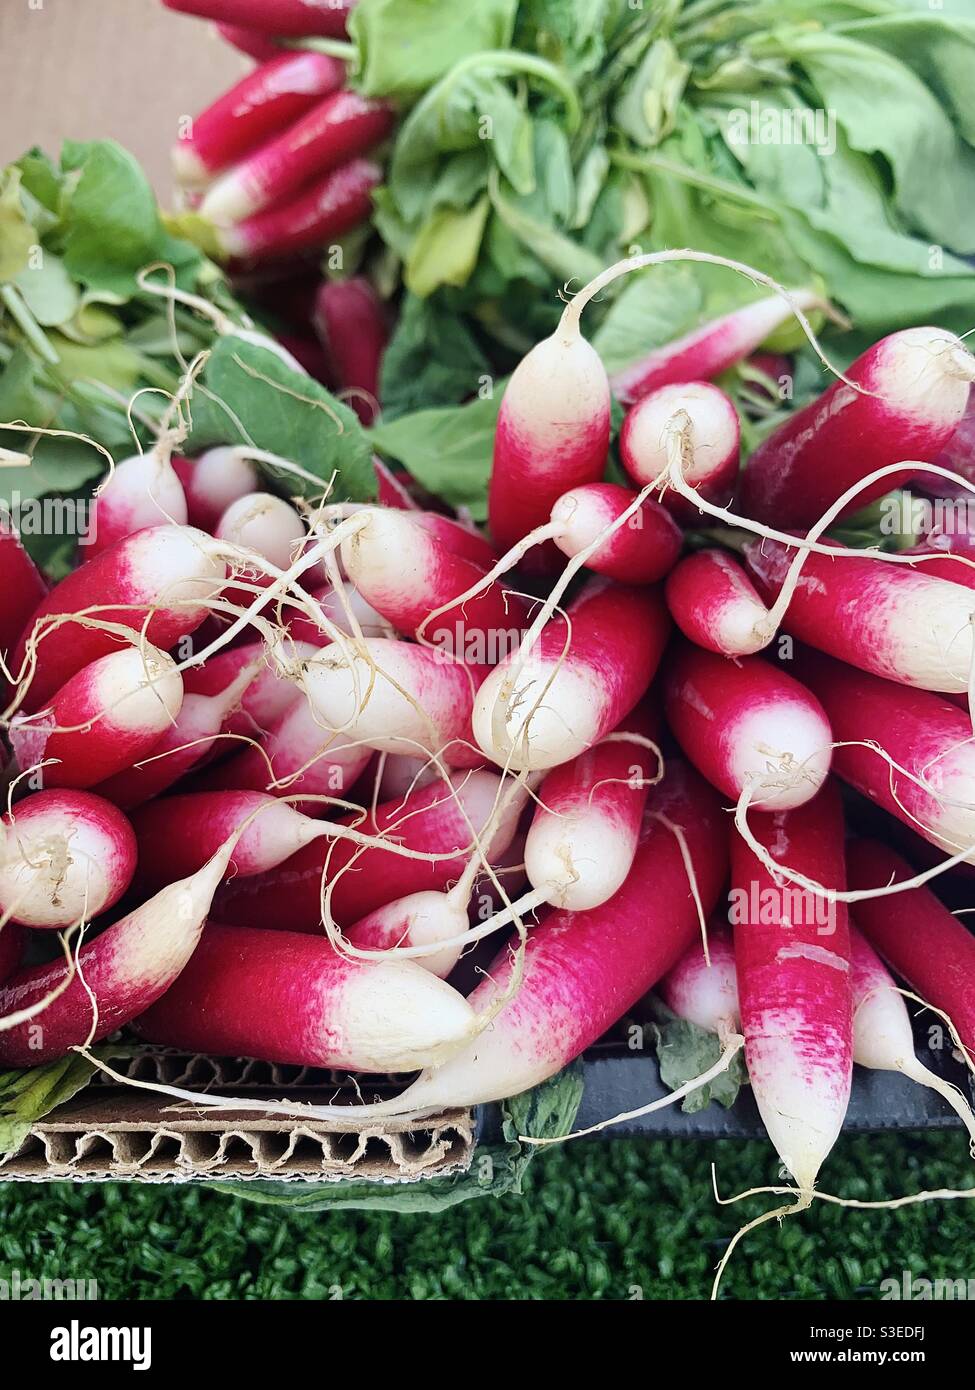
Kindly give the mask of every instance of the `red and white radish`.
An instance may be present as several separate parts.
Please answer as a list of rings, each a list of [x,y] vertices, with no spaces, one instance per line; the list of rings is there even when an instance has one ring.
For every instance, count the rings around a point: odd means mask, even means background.
[[[568,615],[546,623],[532,645],[537,619],[520,651],[500,662],[480,687],[474,705],[473,726],[478,744],[496,764],[524,771],[554,767],[579,755],[617,727],[644,694],[656,670],[669,632],[669,619],[659,590],[618,586],[602,578],[591,580],[568,608]]]
[[[271,35],[258,30],[227,23],[217,23],[215,27],[221,38],[241,52],[261,63],[280,56],[281,49],[276,40]]]
[[[54,695],[48,708],[38,714],[14,719],[9,737],[22,771],[45,764],[42,777],[48,787],[91,788],[136,762],[153,748],[178,716],[183,701],[183,683],[175,662],[164,652],[145,644],[119,650],[98,659],[74,676]]]
[[[669,657],[664,678],[665,709],[669,726],[689,759],[722,793],[737,800],[744,795],[767,811],[783,810],[803,804],[818,793],[829,771],[833,736],[825,711],[815,697],[788,673],[756,656],[732,661],[685,642],[678,643]]]
[[[804,552],[796,586],[785,586],[794,555],[785,545],[765,539],[746,542],[744,552],[751,574],[763,598],[771,605],[782,593],[787,601],[783,621],[788,631],[805,642],[845,662],[882,677],[929,690],[953,692],[967,691],[975,653],[975,596],[963,587],[936,577],[919,564],[916,569],[874,558]]]
[[[154,448],[121,461],[96,492],[93,504],[93,523],[83,540],[81,553],[87,558],[99,554],[120,540],[143,529],[167,524],[186,525],[188,518],[188,509],[182,485],[166,448]]]
[[[740,1032],[740,1015],[736,963],[732,934],[726,922],[720,920],[709,924],[707,934],[707,955],[702,941],[695,941],[658,985],[657,991],[666,1006],[676,1015],[707,1031],[717,1034],[722,1043],[727,1043]]]
[[[636,494],[624,487],[614,483],[591,483],[569,490],[556,501],[551,512],[552,539],[563,554],[571,559],[587,549],[586,568],[619,582],[629,584],[653,583],[663,578],[673,568],[682,547],[682,536],[679,528],[666,509],[649,497],[644,498],[637,509],[594,549],[589,549],[636,501]]]
[[[3,602],[0,608],[0,660],[5,661],[22,636],[30,619],[47,592],[47,587],[40,573],[21,543],[16,533],[0,518],[0,591],[3,595]]]
[[[337,58],[314,52],[274,52],[273,56],[262,62],[191,121],[172,151],[173,171],[179,183],[198,187],[308,112],[323,98],[341,89],[345,79],[345,67]]]
[[[122,638],[102,628],[85,624],[87,614],[95,622],[119,624],[135,632],[143,632],[152,645],[166,650],[196,629],[209,615],[209,601],[225,582],[226,566],[215,555],[212,539],[204,533],[184,526],[161,526],[129,535],[105,552],[86,561],[53,588],[35,610],[14,654],[15,667],[24,662],[29,641],[36,644],[36,663],[26,678],[23,708],[35,711],[84,666],[117,649]]]
[[[665,591],[669,611],[675,623],[684,635],[698,646],[726,657],[737,657],[755,654],[767,645],[770,631],[768,610],[744,569],[732,555],[720,549],[704,549],[693,553],[680,560],[667,576]]]
[[[740,425],[737,411],[728,396],[716,386],[698,381],[661,387],[640,399],[629,411],[623,423],[619,443],[622,462],[633,479],[642,487],[660,480],[665,485],[670,465],[669,437],[679,416],[684,426],[685,452],[681,473],[686,484],[708,501],[722,506],[731,499],[738,474],[740,446]],[[694,524],[702,515],[689,499],[670,489],[661,492],[661,503],[683,523]]]
[[[545,891],[547,901],[560,908],[576,911],[598,907],[619,890],[630,870],[638,846],[643,815],[652,780],[662,771],[662,763],[645,743],[657,735],[657,720],[638,710],[614,735],[547,773],[538,794],[538,805],[525,842],[525,864],[531,886]],[[627,738],[626,733],[637,733],[638,739]]]
[[[233,26],[241,26],[267,34],[294,37],[319,35],[332,38],[345,37],[347,18],[356,0],[162,0],[168,8]]]
[[[847,380],[836,381],[823,395],[790,416],[752,454],[742,476],[736,508],[749,516],[782,528],[809,526],[853,485],[876,470],[908,460],[931,462],[949,441],[965,411],[971,382],[975,377],[975,361],[957,336],[943,329],[926,326],[901,330],[880,340],[859,357],[847,371]],[[866,487],[845,510],[858,510],[912,476],[910,463],[901,474],[890,475]]]
[[[380,375],[388,334],[383,307],[369,281],[364,277],[353,277],[345,280],[324,281],[316,296],[314,314],[315,328],[332,365],[338,386],[365,425],[372,424],[380,409]]]
[[[297,510],[282,498],[266,492],[257,492],[241,496],[223,512],[214,530],[215,538],[254,552],[279,569],[287,569],[293,561],[296,550],[307,540],[307,530]]]
[[[76,959],[22,969],[0,986],[0,1064],[9,1067],[33,1067],[66,1055],[72,1048],[90,1046],[136,1018],[169,989],[195,951],[218,884],[225,873],[231,847],[227,845],[194,876],[170,885],[78,950]]]
[[[212,533],[229,507],[243,498],[257,492],[259,487],[259,472],[245,450],[238,447],[221,446],[206,451],[196,460],[175,458],[173,464],[183,486],[189,524],[202,530]]]
[[[967,1064],[975,1070],[975,938],[929,889],[922,886],[860,901],[852,908],[856,924],[891,968],[904,978],[921,999],[946,1015],[968,1053]],[[850,887],[857,890],[877,889],[914,878],[914,869],[895,852],[876,840],[851,841],[847,858]]]
[[[499,799],[505,796],[500,779],[492,773],[479,771],[454,774],[447,785],[442,780],[386,802],[364,815],[361,811],[342,818],[337,825],[357,828],[361,835],[375,837],[380,843],[361,851],[353,842],[317,840],[271,871],[248,879],[238,878],[220,890],[218,918],[245,925],[286,927],[291,930],[321,932],[323,884],[330,889],[329,905],[334,921],[348,927],[379,908],[423,890],[442,891],[464,873],[477,840],[493,820]],[[523,802],[514,802],[483,849],[492,864],[502,857],[513,840]],[[415,853],[418,858],[396,852],[394,845]]]
[[[846,906],[789,886],[772,874],[738,835],[732,836],[732,917],[740,1010],[746,1061],[756,1103],[773,1145],[805,1197],[812,1191],[821,1167],[840,1132],[847,1109],[852,1079],[852,998],[849,933]],[[798,808],[752,816],[753,831],[772,859],[831,889],[845,888],[843,808],[835,785],[829,782],[813,800]]]
[[[269,729],[300,696],[299,688],[269,660],[259,666],[241,697],[239,709],[229,714],[222,727],[222,731],[249,736]],[[228,691],[243,671],[255,669],[256,662],[265,651],[262,642],[252,642],[218,652],[199,666],[189,667],[183,672],[184,700],[191,695],[218,696]],[[292,652],[295,659],[299,660],[312,656],[316,648],[306,643],[295,643]]]
[[[23,955],[24,945],[27,933],[16,924],[7,921],[0,929],[0,986],[18,970]]]
[[[19,802],[0,822],[0,914],[24,925],[36,928],[63,928],[92,919],[113,906],[128,888],[135,871],[137,850],[134,832],[124,814],[104,798],[83,791],[55,790],[39,792]]]
[[[777,294],[747,304],[721,317],[707,322],[678,339],[652,351],[634,364],[615,373],[610,379],[613,394],[624,405],[631,405],[654,390],[667,385],[712,379],[746,357],[791,316],[794,305],[804,311],[816,308],[821,302],[814,292],[793,289],[790,301]]]
[[[361,158],[357,158],[319,177],[290,201],[255,214],[234,225],[215,228],[215,238],[224,255],[258,262],[284,258],[315,248],[343,235],[368,219],[372,206],[372,192],[382,179],[380,166]]]
[[[273,1062],[373,1072],[409,1071],[443,1062],[475,1032],[474,1011],[459,992],[409,960],[354,962],[335,951],[327,941],[293,932],[274,932],[209,925],[190,963],[164,997],[136,1021],[136,1032],[153,1043],[220,1055],[254,1057]]]

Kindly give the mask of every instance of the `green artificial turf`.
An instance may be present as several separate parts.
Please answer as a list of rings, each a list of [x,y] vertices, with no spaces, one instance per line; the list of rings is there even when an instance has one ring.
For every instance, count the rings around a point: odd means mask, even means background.
[[[761,1196],[731,1207],[717,1207],[710,1191],[710,1163],[716,1162],[723,1195],[777,1178],[765,1143],[667,1141],[582,1142],[539,1154],[527,1174],[524,1195],[471,1201],[437,1216],[338,1211],[311,1214],[260,1205],[198,1186],[65,1185],[0,1185],[0,1280],[17,1268],[23,1277],[97,1279],[100,1297],[250,1299],[607,1299],[706,1298],[714,1265],[737,1226],[775,1200]],[[862,1212],[819,1205],[778,1227],[774,1222],[748,1236],[732,1260],[723,1295],[743,1299],[877,1298],[882,1278],[975,1278],[975,1210],[968,1201],[939,1201],[890,1212]],[[968,1187],[973,1177],[963,1133],[848,1138],[839,1142],[823,1176],[824,1189],[862,1198],[878,1198],[938,1187]]]

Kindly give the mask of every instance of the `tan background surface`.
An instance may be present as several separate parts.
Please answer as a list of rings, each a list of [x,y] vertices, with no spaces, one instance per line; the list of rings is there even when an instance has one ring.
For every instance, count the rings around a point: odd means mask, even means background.
[[[28,147],[38,143],[54,154],[64,138],[83,139],[113,137],[130,148],[147,170],[161,198],[167,201],[171,186],[167,151],[176,137],[178,118],[196,112],[252,66],[249,60],[218,39],[207,22],[173,13],[158,0],[0,0],[0,164],[17,157]]]

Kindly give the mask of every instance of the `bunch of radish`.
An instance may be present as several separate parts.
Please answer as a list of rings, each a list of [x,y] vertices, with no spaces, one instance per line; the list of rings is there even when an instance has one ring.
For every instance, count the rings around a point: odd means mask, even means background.
[[[0,1066],[32,1066],[129,1027],[150,1044],[366,1073],[419,1072],[401,1095],[353,1113],[415,1115],[508,1097],[553,1076],[659,985],[670,1008],[744,1053],[759,1113],[803,1200],[810,1196],[846,1113],[854,1062],[898,1070],[941,1091],[972,1128],[964,1102],[916,1058],[902,998],[884,963],[936,1012],[971,1064],[975,962],[971,935],[922,883],[975,857],[975,758],[967,693],[973,688],[975,593],[943,554],[850,553],[826,529],[863,495],[934,466],[965,414],[975,361],[949,332],[910,328],[873,346],[818,399],[775,426],[742,468],[738,412],[713,377],[749,354],[809,297],[775,293],[660,350],[614,384],[580,328],[585,303],[621,273],[700,252],[666,252],[614,266],[569,302],[557,332],[528,352],[509,381],[498,417],[487,532],[419,503],[377,462],[377,502],[304,509],[261,485],[259,452],[219,447],[196,459],[172,457],[172,437],[108,477],[96,503],[96,531],[74,571],[49,590],[11,534],[0,545],[0,580],[11,601],[1,632],[10,792],[0,831]],[[203,143],[192,150],[225,208],[256,195],[244,145]],[[851,841],[866,811],[908,824],[934,857],[922,876],[880,845]],[[612,391],[629,406],[618,445],[629,483],[608,480]],[[460,960],[490,936],[494,949],[473,992]],[[241,23],[247,6],[198,2],[189,8]]]

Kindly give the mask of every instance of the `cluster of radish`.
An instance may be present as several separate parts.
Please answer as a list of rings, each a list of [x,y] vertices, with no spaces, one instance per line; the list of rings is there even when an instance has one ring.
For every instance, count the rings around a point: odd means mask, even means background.
[[[666,259],[716,260],[696,252],[664,252],[619,263],[570,301],[557,332],[528,352],[507,385],[498,421],[489,500],[490,535],[412,501],[408,489],[377,461],[378,503],[295,506],[261,488],[252,453],[223,447],[192,461],[172,456],[173,435],[114,469],[97,498],[97,529],[77,569],[48,592],[12,534],[0,546],[11,790],[0,859],[0,1066],[32,1066],[130,1027],[153,1045],[371,1073],[420,1071],[399,1098],[357,1108],[358,1115],[414,1114],[508,1097],[553,1076],[659,985],[672,1009],[743,1048],[756,1100],[776,1150],[805,1195],[844,1122],[854,1060],[935,1084],[963,1114],[962,1098],[917,1062],[904,1000],[886,966],[947,1020],[967,1058],[975,1047],[975,942],[924,881],[975,859],[975,753],[967,701],[973,666],[974,571],[965,551],[851,552],[821,535],[829,521],[912,476],[942,477],[938,459],[964,418],[975,361],[953,335],[933,327],[899,331],[870,348],[819,399],[784,419],[740,470],[738,414],[713,378],[744,358],[809,297],[774,293],[656,352],[615,384],[579,329],[584,304],[615,277]],[[841,784],[881,806],[932,858],[921,875],[880,843],[848,842]],[[629,405],[618,448],[631,484],[607,481],[612,389]],[[60,933],[61,949],[25,965],[44,933]],[[708,529],[709,546],[688,549],[687,532]]]
[[[173,150],[173,170],[185,205],[208,224],[214,245],[239,282],[257,301],[272,295],[273,310],[288,328],[281,340],[308,373],[345,394],[362,419],[371,420],[375,415],[380,361],[388,333],[382,306],[366,277],[321,279],[303,257],[318,255],[370,219],[373,189],[382,178],[375,154],[392,131],[396,114],[388,102],[364,98],[346,86],[347,64],[325,52],[283,49],[275,40],[308,35],[343,36],[349,3],[309,6],[303,3],[250,5],[209,0],[165,0],[169,7],[218,20],[227,15],[253,19],[256,27],[217,24],[223,37],[256,59],[254,69],[193,119],[185,121]]]

